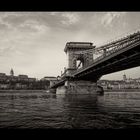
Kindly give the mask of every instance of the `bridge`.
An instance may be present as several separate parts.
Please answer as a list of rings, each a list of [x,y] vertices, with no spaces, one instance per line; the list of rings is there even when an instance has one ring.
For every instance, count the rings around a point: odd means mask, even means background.
[[[65,47],[64,51],[66,52],[68,59],[68,67],[61,76],[60,80],[54,84],[49,88],[54,89],[59,89],[63,87],[71,92],[78,92],[78,90],[81,92],[85,92],[85,90],[93,91],[93,89],[97,89],[94,87],[97,87],[96,82],[104,75],[135,67],[140,66],[140,33],[139,31],[122,38],[106,44],[96,48],[91,42],[68,42]],[[98,56],[99,57],[94,58],[97,54]]]

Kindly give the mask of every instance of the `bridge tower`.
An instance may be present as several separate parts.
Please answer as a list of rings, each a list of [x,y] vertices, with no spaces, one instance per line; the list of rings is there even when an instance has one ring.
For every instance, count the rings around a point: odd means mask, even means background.
[[[56,90],[56,93],[61,93],[63,92],[67,94],[96,94],[97,85],[95,81],[86,80],[82,79],[75,79],[73,78],[73,74],[75,71],[76,73],[78,69],[77,62],[78,64],[77,60],[78,61],[82,64],[82,68],[86,67],[93,63],[93,58],[95,46],[93,46],[93,43],[87,42],[68,42],[65,47],[64,51],[66,52],[67,56],[68,66],[66,70],[66,74],[64,74],[64,75],[66,79],[63,85],[58,86]]]
[[[93,43],[87,42],[68,42],[65,47],[64,51],[66,52],[68,61],[67,75],[69,75],[69,76],[78,69],[77,65],[79,60],[79,66],[81,63],[82,67],[86,67],[87,66],[91,63],[93,62],[93,55],[95,46],[93,46]]]

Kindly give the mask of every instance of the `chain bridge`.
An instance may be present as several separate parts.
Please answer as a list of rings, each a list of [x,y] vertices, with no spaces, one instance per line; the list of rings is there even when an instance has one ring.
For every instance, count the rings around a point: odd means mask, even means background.
[[[67,55],[68,61],[68,66],[67,68],[61,76],[62,77],[49,88],[54,89],[56,89],[60,87],[65,87],[70,90],[71,89],[75,92],[78,90],[82,91],[86,91],[82,88],[94,90],[90,87],[95,87],[97,80],[98,80],[104,75],[135,67],[140,66],[140,33],[139,31],[119,39],[106,44],[96,48],[97,47],[90,42],[68,42],[66,45],[64,50]],[[80,84],[80,89],[79,87]]]

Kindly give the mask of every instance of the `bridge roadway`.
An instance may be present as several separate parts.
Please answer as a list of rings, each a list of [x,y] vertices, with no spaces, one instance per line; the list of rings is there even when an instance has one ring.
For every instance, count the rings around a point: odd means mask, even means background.
[[[83,68],[82,68],[71,74],[71,76],[66,75],[57,83],[50,88],[55,88],[61,85],[64,85],[64,83],[68,78],[70,79],[94,81],[95,82],[102,76],[108,74],[119,71],[124,70],[135,67],[140,66],[140,34],[139,34],[134,38],[130,39],[126,42],[122,43],[122,47],[121,44],[117,49],[108,51],[106,54],[106,56],[103,56],[103,55],[93,61],[94,62],[87,67]]]

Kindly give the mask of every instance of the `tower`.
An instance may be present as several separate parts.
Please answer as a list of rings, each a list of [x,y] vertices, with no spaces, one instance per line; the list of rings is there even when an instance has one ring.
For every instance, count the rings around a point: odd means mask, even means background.
[[[11,69],[10,74],[10,76],[14,76],[14,72],[13,69]]]
[[[78,60],[80,63],[78,64],[82,64],[82,67],[86,67],[87,66],[93,62],[93,54],[95,46],[93,46],[93,43],[87,42],[68,42],[66,45],[64,50],[67,55],[68,63],[67,74],[69,74],[69,75],[73,72],[77,70],[78,67],[77,66]]]
[[[123,81],[126,81],[127,79],[126,74],[124,74],[123,77]]]

